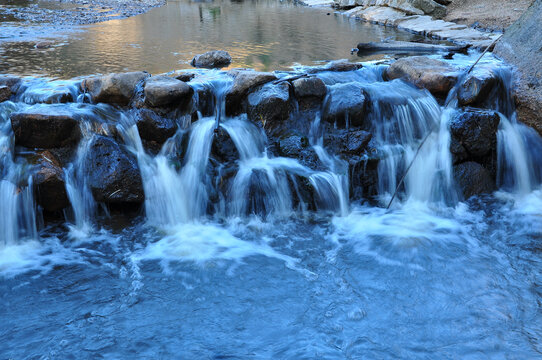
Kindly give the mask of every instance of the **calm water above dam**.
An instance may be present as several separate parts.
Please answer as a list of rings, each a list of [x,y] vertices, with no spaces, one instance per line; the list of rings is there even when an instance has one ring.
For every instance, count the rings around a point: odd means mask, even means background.
[[[192,2],[185,1],[171,1],[165,6],[136,17],[73,28],[43,24],[22,25],[13,21],[1,23],[7,35],[0,37],[0,73],[11,73],[25,75],[42,75],[58,78],[67,78],[98,73],[144,70],[154,74],[190,67],[189,62],[197,54],[210,50],[227,50],[234,60],[230,67],[246,67],[268,71],[287,69],[296,64],[311,65],[322,61],[346,58],[361,60],[355,55],[350,55],[350,49],[363,41],[377,41],[387,38],[402,40],[421,39],[415,35],[372,24],[363,24],[335,13],[330,9],[313,9],[273,0]],[[51,38],[57,44],[47,49],[35,49],[33,41],[36,36],[41,42],[43,34],[54,30],[61,39]]]

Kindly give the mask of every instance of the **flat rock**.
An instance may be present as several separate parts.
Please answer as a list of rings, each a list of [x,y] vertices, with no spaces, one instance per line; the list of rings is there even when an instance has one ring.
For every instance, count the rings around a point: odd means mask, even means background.
[[[316,73],[325,71],[340,72],[354,71],[362,68],[364,66],[360,63],[356,63],[350,62],[346,59],[339,59],[341,60],[330,61],[326,65],[319,67],[315,67],[307,69],[307,73],[311,74],[312,73]]]
[[[145,82],[144,90],[145,102],[148,106],[155,107],[165,107],[180,106],[187,103],[191,98],[194,90],[184,82],[177,79],[165,76],[154,76],[147,79]]]
[[[37,203],[46,211],[51,212],[59,211],[69,206],[70,204],[65,185],[63,169],[56,157],[49,151],[42,151],[37,154],[35,160],[37,169],[33,176],[33,184],[36,196]]]
[[[349,9],[357,6],[363,9],[371,7],[376,8],[384,8],[386,7],[403,12],[407,15],[429,15],[434,18],[441,19],[446,15],[446,7],[432,0],[335,0],[335,7],[342,9]]]
[[[20,112],[12,113],[10,118],[15,137],[15,144],[31,148],[41,148],[45,149],[69,146],[77,143],[81,136],[81,132],[78,121],[79,117],[77,112],[65,105],[35,105]]]
[[[437,96],[446,96],[447,94],[456,83],[458,78],[458,74],[452,66],[442,61],[421,56],[417,56],[399,59],[386,69],[385,74],[388,79],[402,79],[415,85],[418,87],[427,89],[433,94]]]
[[[215,68],[222,68],[230,65],[232,59],[228,52],[221,50],[211,51],[199,55],[196,55],[191,62],[191,65],[198,68],[206,68],[210,69]]]
[[[469,109],[452,119],[450,123],[450,130],[452,135],[466,150],[469,154],[475,157],[481,157],[496,149],[496,134],[500,121],[500,116],[494,111],[488,111]]]
[[[106,103],[124,106],[128,105],[135,94],[137,86],[143,82],[150,74],[143,72],[130,72],[126,73],[116,73],[103,76],[87,78],[83,80],[81,84],[82,90],[89,93],[93,101],[97,103]]]
[[[483,194],[488,194],[494,191],[496,187],[495,183],[490,174],[482,165],[471,161],[455,165],[453,169],[455,180],[461,191],[465,200],[473,196]]]
[[[89,182],[89,186],[96,201],[108,203],[140,203],[144,201],[144,193],[142,180],[136,157],[122,146],[117,143],[112,139],[104,136],[96,136],[91,143],[85,159],[86,166],[85,171]]]
[[[405,12],[389,7],[384,7],[372,6],[367,8],[357,7],[347,12],[347,16],[363,19],[363,20],[383,25],[393,26],[399,21],[407,19],[409,16]]]

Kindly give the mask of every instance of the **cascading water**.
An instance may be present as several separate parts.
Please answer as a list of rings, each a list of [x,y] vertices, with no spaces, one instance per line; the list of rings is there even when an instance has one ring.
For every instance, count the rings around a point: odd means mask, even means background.
[[[14,160],[14,144],[9,115],[21,107],[9,102],[0,104],[0,200],[1,205],[0,208],[0,246],[14,245],[19,243],[20,240],[27,239],[37,239],[36,211],[33,196],[32,178],[27,171],[29,167],[23,162]]]

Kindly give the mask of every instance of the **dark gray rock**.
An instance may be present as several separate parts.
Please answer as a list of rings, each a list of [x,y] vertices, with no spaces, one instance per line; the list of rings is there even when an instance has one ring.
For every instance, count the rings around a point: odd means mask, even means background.
[[[148,109],[140,109],[139,116],[137,123],[137,127],[141,138],[148,141],[153,141],[162,144],[168,139],[176,133],[177,129],[177,124],[171,119],[163,117]]]
[[[475,162],[466,162],[454,166],[454,178],[462,193],[464,200],[476,195],[492,193],[495,189],[495,183],[490,174],[483,166]]]
[[[277,80],[276,76],[272,73],[258,72],[250,70],[240,69],[230,71],[230,73],[234,78],[232,87],[226,96],[226,113],[229,115],[237,115],[245,111],[244,104],[247,96],[249,92],[259,86],[272,81]]]
[[[542,136],[542,90],[542,35],[542,20],[542,0],[535,0],[532,4],[518,20],[512,25],[506,29],[504,37],[495,45],[494,53],[501,57],[510,63],[517,67],[519,75],[518,82],[516,86],[516,95],[518,119],[528,125],[534,127]]]
[[[9,100],[11,96],[11,89],[7,86],[0,86],[0,102],[3,102]]]
[[[450,146],[450,151],[452,155],[452,161],[454,165],[463,162],[469,158],[469,155],[467,151],[463,146],[456,138],[452,136]]]
[[[328,129],[324,135],[324,145],[332,154],[345,154],[347,157],[351,155],[359,155],[365,151],[372,137],[371,133],[358,129],[354,130],[338,129]]]
[[[196,55],[191,62],[191,65],[198,68],[206,68],[210,69],[215,68],[222,68],[228,66],[231,62],[232,59],[228,52],[221,50],[216,51],[210,51],[200,55]]]
[[[81,132],[78,120],[79,116],[73,109],[65,105],[36,105],[16,113],[12,113],[10,118],[15,137],[15,144],[31,148],[42,148],[46,149],[69,146],[77,143],[81,136]]]
[[[458,91],[458,101],[461,106],[481,106],[487,99],[491,92],[498,83],[498,79],[492,71],[485,69],[479,70],[479,69],[466,76],[460,85]]]
[[[228,133],[223,128],[219,128],[217,132],[214,133],[214,137],[211,149],[211,156],[216,160],[221,163],[226,163],[235,161],[239,159],[239,154],[235,144]]]
[[[321,67],[316,67],[308,69],[306,73],[316,73],[326,71],[340,72],[353,71],[361,69],[364,66],[360,63],[352,63],[345,59],[338,60],[332,61]]]
[[[366,96],[359,84],[349,83],[339,84],[328,87],[328,95],[324,104],[323,119],[328,122],[332,123],[336,123],[344,127],[348,121],[350,126],[359,126],[363,125],[366,113]]]
[[[174,107],[172,106],[180,107],[189,102],[193,93],[193,89],[185,83],[177,79],[165,76],[154,76],[146,80],[144,88],[145,103],[151,107]]]
[[[307,78],[302,78],[294,80],[292,83],[294,91],[294,94],[302,110],[314,107],[320,106],[327,92],[326,86],[322,80],[316,77],[309,77]]]
[[[136,157],[112,139],[104,136],[96,136],[91,143],[85,159],[85,171],[89,182],[89,186],[96,201],[114,204],[117,203],[140,203],[144,201],[144,193],[142,180]]]
[[[324,166],[320,161],[316,153],[309,143],[308,139],[303,136],[294,135],[278,140],[277,145],[277,155],[284,157],[297,159],[301,164],[313,170],[319,171],[324,170]]]
[[[97,103],[106,103],[124,106],[128,105],[135,94],[137,86],[143,82],[150,74],[143,72],[130,72],[126,73],[121,73],[111,74],[103,76],[84,79],[81,84],[82,90],[89,93],[93,101]]]
[[[282,131],[281,127],[285,121],[289,118],[290,114],[293,109],[289,91],[289,84],[285,82],[278,84],[267,84],[262,86],[248,96],[248,104],[247,115],[250,120],[262,126],[264,130],[268,133],[275,135]]]
[[[445,97],[457,82],[458,78],[458,74],[455,68],[448,64],[442,61],[422,56],[415,56],[399,59],[386,69],[385,76],[388,80],[398,79],[402,79],[415,85],[420,88],[424,88],[430,91],[433,95]]]
[[[33,184],[37,202],[45,211],[52,212],[60,211],[70,205],[65,185],[63,169],[60,163],[54,155],[49,151],[42,151],[37,154],[35,159],[36,167],[36,171],[33,175]]]
[[[499,115],[493,111],[488,111],[469,109],[466,111],[458,114],[450,123],[450,130],[453,138],[457,140],[466,150],[472,157],[481,157],[495,150],[496,142],[496,134],[500,121]]]

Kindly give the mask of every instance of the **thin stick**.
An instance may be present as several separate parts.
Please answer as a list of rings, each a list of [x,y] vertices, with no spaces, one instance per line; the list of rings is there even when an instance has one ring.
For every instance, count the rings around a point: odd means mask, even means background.
[[[399,189],[404,181],[405,178],[413,164],[422,147],[433,131],[431,129],[422,141],[417,150],[413,158],[407,168],[405,172],[399,182],[394,192],[392,197],[387,206],[386,209],[389,210],[389,209],[399,190]]]
[[[490,48],[496,44],[496,42],[502,38],[504,34],[502,34],[497,38],[488,46],[486,48],[476,61],[470,68],[467,73],[468,75],[478,63],[484,55],[488,52]]]

